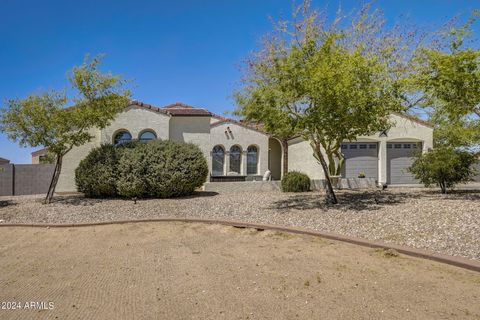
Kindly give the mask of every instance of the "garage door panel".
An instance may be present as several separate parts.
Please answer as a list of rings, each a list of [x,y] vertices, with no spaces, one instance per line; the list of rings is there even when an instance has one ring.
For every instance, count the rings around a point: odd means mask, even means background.
[[[345,156],[345,162],[342,171],[342,177],[347,178],[357,178],[360,172],[364,172],[366,177],[378,179],[378,148],[376,143],[346,143],[342,145],[342,151]]]
[[[420,150],[420,145],[415,143],[388,143],[387,146],[387,164],[388,176],[387,183],[392,184],[417,184],[419,180],[416,180],[413,174],[409,172],[408,168],[410,167],[413,162],[413,153],[418,150]]]

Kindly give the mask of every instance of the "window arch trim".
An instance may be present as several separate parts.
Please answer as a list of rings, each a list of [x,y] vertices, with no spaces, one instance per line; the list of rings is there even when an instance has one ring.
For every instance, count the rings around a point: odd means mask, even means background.
[[[148,128],[150,129],[145,129],[141,131],[138,135],[138,140],[141,141],[147,141],[154,140],[158,139],[157,133],[152,129]],[[142,135],[147,134],[145,133],[149,133],[153,134],[154,138],[152,139],[142,139]]]
[[[252,144],[247,147],[247,175],[258,175],[259,155],[259,149],[258,145]]]
[[[238,174],[241,174],[242,166],[242,156],[243,150],[241,146],[236,144],[236,145],[231,146],[229,152],[229,172],[234,172]]]
[[[114,145],[118,145],[125,142],[133,140],[132,139],[132,135],[129,130],[125,129],[120,129],[114,132],[112,139]],[[120,134],[127,134],[129,138],[125,138],[125,137],[117,139],[117,136]]]
[[[212,149],[212,175],[215,176],[219,176],[224,175],[225,165],[225,159],[226,153],[225,148],[221,145],[215,145]]]

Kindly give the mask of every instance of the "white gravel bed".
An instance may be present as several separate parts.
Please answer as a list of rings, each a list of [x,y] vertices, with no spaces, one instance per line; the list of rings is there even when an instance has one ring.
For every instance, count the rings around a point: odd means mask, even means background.
[[[47,205],[41,204],[42,197],[35,196],[0,197],[0,223],[74,223],[170,217],[219,219],[292,226],[411,246],[445,254],[480,260],[480,191],[471,190],[442,195],[435,190],[423,189],[392,189],[384,191],[338,191],[340,205],[328,206],[324,204],[323,193],[315,192],[295,194],[287,194],[279,192],[235,193],[223,193],[199,192],[193,196],[174,199],[154,199],[140,200],[135,204],[132,200],[118,199],[86,199],[80,196],[59,196],[54,203]]]

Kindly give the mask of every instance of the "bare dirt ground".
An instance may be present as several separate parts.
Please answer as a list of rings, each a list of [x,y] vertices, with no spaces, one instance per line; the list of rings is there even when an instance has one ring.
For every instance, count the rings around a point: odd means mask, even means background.
[[[280,225],[297,227],[404,245],[455,256],[461,256],[472,259],[480,259],[480,190],[464,190],[442,196],[437,190],[420,188],[416,189],[405,188],[403,189],[338,191],[339,204],[334,206],[325,205],[323,192],[314,192],[295,194],[287,194],[279,192],[250,192],[228,193],[199,192],[189,197],[170,199],[150,199],[140,200],[135,204],[132,200],[118,199],[87,199],[77,196],[58,197],[55,202],[49,205],[41,205],[41,197],[24,196],[16,197],[0,197],[0,223],[73,223],[145,219],[166,217],[216,219]]]
[[[48,228],[7,227],[0,230],[0,301],[41,301],[54,303],[51,310],[0,310],[0,319],[320,319],[480,319],[480,274],[435,262],[404,256],[390,256],[384,252],[316,237],[212,225],[177,223],[139,223],[133,224],[67,228]]]

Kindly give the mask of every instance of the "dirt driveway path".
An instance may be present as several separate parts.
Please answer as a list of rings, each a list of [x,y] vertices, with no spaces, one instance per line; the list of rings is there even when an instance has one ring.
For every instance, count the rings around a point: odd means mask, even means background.
[[[74,228],[30,228],[22,227],[2,228],[0,235],[0,302],[44,302],[45,309],[0,310],[0,319],[310,319],[480,319],[480,274],[430,261],[403,256],[392,257],[371,249],[315,237],[212,225],[177,223],[139,223],[132,224]]]

